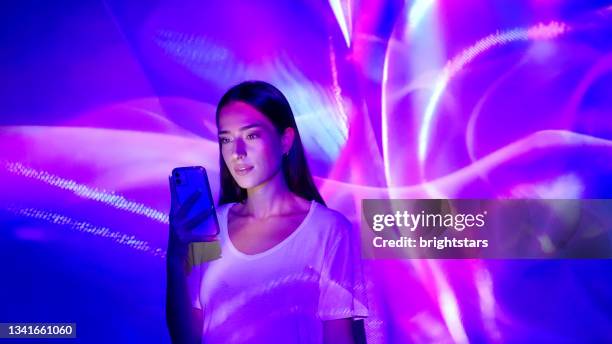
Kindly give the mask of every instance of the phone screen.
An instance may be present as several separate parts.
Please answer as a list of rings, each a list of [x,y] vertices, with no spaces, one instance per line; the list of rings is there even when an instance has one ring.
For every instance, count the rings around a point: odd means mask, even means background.
[[[173,169],[171,178],[173,178],[173,184],[178,203],[182,205],[192,195],[199,190],[200,196],[188,212],[188,218],[192,218],[205,212],[210,214],[193,229],[194,234],[205,236],[216,236],[219,232],[219,227],[209,183],[205,169],[200,166],[194,166],[190,167],[180,167]]]

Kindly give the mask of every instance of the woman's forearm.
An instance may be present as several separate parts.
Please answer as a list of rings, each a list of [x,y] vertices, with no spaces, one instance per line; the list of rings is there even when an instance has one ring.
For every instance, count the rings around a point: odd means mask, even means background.
[[[169,248],[166,262],[167,272],[166,305],[166,319],[171,339],[173,343],[200,343],[201,339],[201,311],[198,317],[198,310],[192,307],[189,293],[187,280],[188,272],[188,265],[187,256],[182,248],[178,251]]]

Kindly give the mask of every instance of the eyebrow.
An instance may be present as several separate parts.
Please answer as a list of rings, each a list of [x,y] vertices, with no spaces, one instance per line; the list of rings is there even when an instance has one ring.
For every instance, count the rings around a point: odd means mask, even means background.
[[[259,124],[249,124],[251,125],[247,125],[240,128],[239,131],[244,131],[252,128],[256,128],[263,127]],[[230,132],[227,130],[222,130],[218,132],[219,135],[224,134],[226,134]]]

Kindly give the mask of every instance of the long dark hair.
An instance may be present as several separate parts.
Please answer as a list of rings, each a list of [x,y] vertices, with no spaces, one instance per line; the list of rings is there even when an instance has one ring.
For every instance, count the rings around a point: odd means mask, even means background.
[[[255,108],[272,122],[280,135],[285,129],[291,127],[295,133],[294,141],[289,151],[282,159],[282,171],[290,191],[308,200],[314,200],[322,205],[326,205],[313,181],[307,162],[303,146],[292,110],[287,100],[280,90],[268,83],[261,81],[245,81],[229,89],[223,96],[219,102],[216,111],[216,123],[219,127],[219,115],[222,108],[232,102],[238,101],[246,103]],[[247,199],[247,192],[235,182],[221,154],[221,145],[219,145],[221,188],[220,192],[219,205],[235,202],[242,202]]]

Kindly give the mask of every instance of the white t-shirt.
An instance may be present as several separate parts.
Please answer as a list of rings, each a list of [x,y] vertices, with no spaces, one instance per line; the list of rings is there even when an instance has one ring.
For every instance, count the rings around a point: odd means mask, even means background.
[[[195,266],[189,276],[189,287],[194,307],[203,309],[203,343],[322,343],[322,321],[346,318],[362,318],[368,315],[358,244],[349,221],[341,214],[312,200],[310,210],[303,221],[293,233],[277,245],[263,252],[252,255],[245,254],[236,249],[228,238],[227,219],[229,210],[234,203],[220,206],[217,210],[220,227],[219,242],[221,246],[221,258]]]

